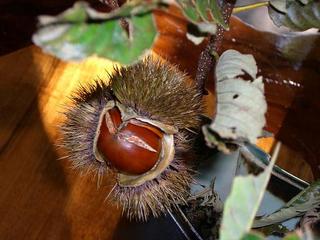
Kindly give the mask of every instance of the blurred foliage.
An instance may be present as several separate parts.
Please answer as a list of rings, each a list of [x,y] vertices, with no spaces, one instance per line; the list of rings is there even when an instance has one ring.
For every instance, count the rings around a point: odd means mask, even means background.
[[[139,58],[146,50],[150,49],[156,36],[156,29],[152,15],[147,13],[150,9],[151,5],[145,5],[141,6],[141,1],[135,1],[134,3],[130,2],[124,5],[116,11],[109,13],[100,13],[89,7],[87,3],[83,2],[78,2],[71,8],[55,17],[47,16],[43,16],[39,17],[39,27],[37,31],[33,36],[33,41],[45,51],[64,60],[80,60],[94,54],[125,64],[130,64]],[[123,16],[128,25],[120,24]],[[145,6],[150,6],[146,9]]]
[[[215,29],[216,24],[220,24],[223,28],[228,29],[228,25],[225,22],[223,18],[222,12],[217,0],[201,0],[197,1],[189,0],[177,0],[177,2],[182,10],[183,13],[189,21],[199,26],[203,26],[203,24],[208,24],[207,28],[210,29],[209,25],[212,25],[211,29]],[[199,27],[202,28],[204,27]]]
[[[320,28],[320,2],[311,0],[270,0],[269,14],[275,25],[279,27],[284,26],[296,31],[302,31],[307,30],[311,28]]]
[[[316,207],[320,204],[320,181],[315,181],[317,182],[312,183],[309,187],[302,191],[282,207],[282,208],[268,216],[264,216],[260,218],[255,220],[253,227],[260,227],[277,223],[282,222],[288,219],[305,214],[308,211]]]
[[[220,240],[237,240],[242,239],[242,237],[250,231],[252,224],[261,202],[269,180],[272,170],[274,164],[279,150],[281,145],[277,144],[275,151],[275,155],[266,169],[260,174],[256,176],[252,175],[242,176],[238,176],[234,179],[231,191],[225,203],[223,214],[222,222],[220,230]]]

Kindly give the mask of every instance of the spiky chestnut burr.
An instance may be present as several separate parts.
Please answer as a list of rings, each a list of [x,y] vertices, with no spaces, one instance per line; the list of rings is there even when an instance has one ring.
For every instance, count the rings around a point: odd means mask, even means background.
[[[63,136],[63,143],[75,168],[95,171],[100,178],[109,169],[116,177],[116,184],[111,193],[112,198],[121,206],[128,217],[142,220],[146,220],[149,215],[157,216],[181,203],[185,202],[188,192],[188,187],[192,179],[190,164],[191,149],[195,135],[189,129],[199,130],[200,126],[200,115],[203,109],[202,98],[197,86],[188,80],[187,76],[165,62],[148,57],[144,60],[128,67],[116,68],[114,73],[110,77],[110,82],[97,81],[94,85],[83,87],[72,96],[73,103],[66,111],[66,120],[61,128]]]

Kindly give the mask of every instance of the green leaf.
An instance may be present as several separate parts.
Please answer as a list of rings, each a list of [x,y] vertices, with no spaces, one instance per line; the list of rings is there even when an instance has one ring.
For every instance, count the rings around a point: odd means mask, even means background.
[[[33,36],[34,43],[39,46],[45,51],[64,60],[80,60],[94,54],[125,64],[129,64],[138,59],[145,51],[151,47],[156,36],[156,30],[153,18],[151,14],[146,14],[146,9],[139,6],[140,1],[134,1],[135,3],[130,2],[114,12],[108,13],[100,13],[89,7],[87,3],[83,2],[78,2],[71,8],[62,13],[56,17],[44,16],[39,17],[39,27],[37,31]],[[124,27],[120,25],[120,17],[130,15],[127,19],[130,31],[129,37]]]
[[[106,19],[124,17],[128,17],[136,15],[140,15],[148,13],[157,8],[165,7],[169,6],[165,3],[167,1],[157,0],[151,0],[147,1],[143,0],[131,0],[129,1],[128,1],[119,8],[109,13],[104,13],[92,12],[90,15],[96,19],[101,19],[105,20]]]
[[[265,237],[259,233],[255,232],[251,232],[246,234],[240,239],[243,240],[265,240]]]
[[[280,147],[277,143],[275,150],[275,155],[273,156],[269,165],[260,175],[256,176],[251,175],[245,176],[239,176],[235,177],[231,191],[231,192],[226,201],[225,204],[220,232],[220,240],[238,240],[245,236],[245,234],[249,232],[255,216],[261,202],[270,177],[275,160],[278,154]]]
[[[294,0],[270,0],[269,13],[270,17],[276,26],[281,27],[279,26],[284,26],[296,31],[304,31],[311,28],[320,28],[320,1]]]
[[[179,0],[177,1],[183,13],[187,18],[191,22],[196,25],[203,23],[208,23],[212,25],[218,24],[222,26],[223,28],[228,29],[228,25],[224,21],[221,8],[220,8],[217,0],[199,0],[195,1],[191,0]]]
[[[196,8],[198,11],[198,13],[202,20],[209,22],[213,19],[213,21],[222,26],[226,29],[228,29],[228,25],[225,22],[223,18],[223,16],[217,0],[199,0],[197,1],[196,2]]]
[[[302,215],[311,209],[315,208],[316,206],[320,204],[320,179],[309,186],[309,187],[302,191],[296,196],[292,199],[279,210],[269,215],[259,218],[254,221],[253,227],[260,227],[265,226],[284,221],[291,218]]]
[[[283,240],[303,240],[295,233],[291,233],[293,234],[290,234],[284,237]]]
[[[293,233],[289,234],[282,239],[284,240],[319,240],[319,235],[316,235],[318,234],[314,232],[309,228],[305,228],[307,229],[299,229],[297,230]]]
[[[226,142],[239,141],[248,141],[254,144],[258,137],[262,134],[262,129],[265,124],[265,114],[267,106],[264,94],[264,85],[261,77],[257,77],[257,66],[255,60],[252,55],[245,55],[233,50],[227,50],[222,54],[217,63],[216,70],[216,81],[217,105],[216,116],[210,125],[203,128],[209,127],[209,130],[204,131],[208,145],[217,145],[223,152],[228,153],[225,149],[225,145],[221,144],[221,140]],[[253,81],[247,81],[241,78],[246,73],[251,77]],[[219,136],[209,136],[210,133],[215,133]]]
[[[179,5],[182,10],[183,13],[188,20],[194,23],[200,22],[201,20],[199,15],[196,9],[194,2],[191,0],[179,0],[177,1]]]

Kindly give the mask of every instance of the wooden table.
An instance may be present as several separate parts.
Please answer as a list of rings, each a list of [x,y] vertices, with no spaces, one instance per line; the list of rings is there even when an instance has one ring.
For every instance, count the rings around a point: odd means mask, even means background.
[[[109,190],[109,186],[104,185],[97,190],[96,181],[92,176],[78,174],[70,168],[66,160],[58,160],[63,156],[63,151],[54,145],[59,137],[57,126],[62,119],[63,104],[68,102],[67,97],[80,81],[84,84],[98,77],[105,77],[106,71],[111,71],[112,63],[107,60],[92,58],[80,63],[65,63],[43,53],[37,47],[31,46],[0,58],[0,150],[0,240],[45,239],[111,239],[120,217],[120,210],[104,200]]]

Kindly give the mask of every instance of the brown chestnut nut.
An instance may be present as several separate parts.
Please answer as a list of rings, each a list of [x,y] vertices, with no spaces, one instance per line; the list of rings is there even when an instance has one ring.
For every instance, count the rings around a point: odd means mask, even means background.
[[[97,148],[99,152],[103,157],[105,161],[109,162],[111,166],[121,172],[128,174],[137,175],[145,173],[154,167],[158,160],[160,155],[163,133],[161,130],[150,124],[133,119],[123,122],[121,118],[121,113],[117,107],[114,107],[106,112],[102,119],[100,127],[100,131],[97,142]]]

